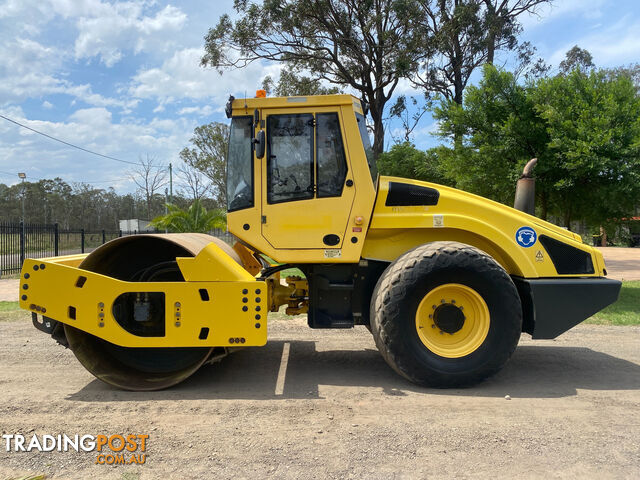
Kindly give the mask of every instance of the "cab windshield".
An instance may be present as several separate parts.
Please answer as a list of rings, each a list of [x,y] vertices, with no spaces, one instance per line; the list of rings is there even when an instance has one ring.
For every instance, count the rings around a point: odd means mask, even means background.
[[[251,116],[244,117],[233,117],[231,124],[228,155],[227,162],[227,179],[226,183],[227,193],[227,209],[229,212],[242,209],[249,208],[254,206],[253,185],[253,160],[252,143],[253,125]]]

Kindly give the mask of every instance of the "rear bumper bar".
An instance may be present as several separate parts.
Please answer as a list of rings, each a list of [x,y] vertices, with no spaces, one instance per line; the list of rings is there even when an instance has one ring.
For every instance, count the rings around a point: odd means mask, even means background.
[[[621,287],[620,281],[600,277],[592,278],[527,279],[517,277],[513,277],[521,298],[523,313],[523,331],[531,334],[534,339],[553,339],[585,320],[617,300]]]

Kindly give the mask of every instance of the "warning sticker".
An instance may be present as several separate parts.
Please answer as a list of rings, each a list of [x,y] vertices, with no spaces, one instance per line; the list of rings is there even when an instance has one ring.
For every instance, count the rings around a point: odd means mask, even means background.
[[[341,256],[341,250],[339,249],[325,249],[324,252],[324,258],[340,258]]]
[[[535,230],[530,227],[526,226],[518,229],[516,233],[516,242],[522,247],[527,248],[533,246],[536,242],[537,238],[537,234]]]
[[[440,228],[444,227],[444,224],[443,215],[439,214],[435,215],[433,215],[433,227]]]
[[[543,262],[544,260],[544,255],[542,251],[540,250],[538,250],[535,257],[537,262]]]

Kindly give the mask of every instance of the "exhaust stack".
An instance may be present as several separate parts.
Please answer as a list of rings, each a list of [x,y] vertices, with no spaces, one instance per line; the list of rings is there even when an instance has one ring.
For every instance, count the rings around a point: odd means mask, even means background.
[[[537,162],[537,158],[533,158],[526,164],[520,177],[517,182],[514,205],[515,209],[522,211],[531,215],[535,215],[535,179],[532,172]]]

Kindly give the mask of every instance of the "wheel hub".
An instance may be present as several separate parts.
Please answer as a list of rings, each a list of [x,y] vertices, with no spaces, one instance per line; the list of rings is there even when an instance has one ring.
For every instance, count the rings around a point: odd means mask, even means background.
[[[457,306],[452,303],[446,303],[438,306],[434,312],[433,317],[434,324],[442,331],[449,334],[453,334],[461,330],[465,321],[465,316],[462,310]]]
[[[449,283],[438,286],[427,292],[421,301],[416,312],[416,328],[419,340],[429,350],[436,355],[447,358],[458,358],[471,354],[482,345],[488,334],[490,325],[490,314],[486,303],[479,293],[466,285],[453,283]]]

